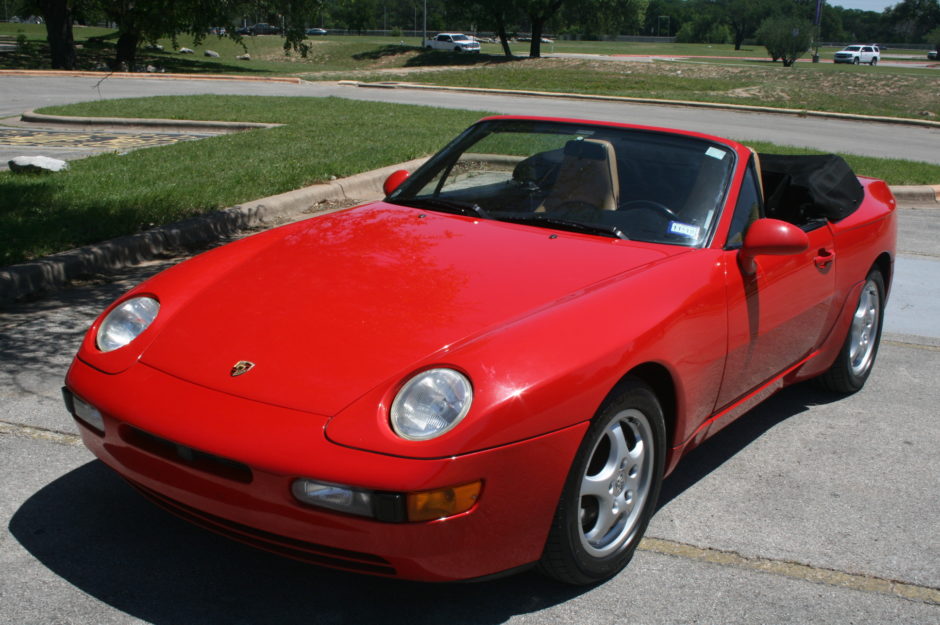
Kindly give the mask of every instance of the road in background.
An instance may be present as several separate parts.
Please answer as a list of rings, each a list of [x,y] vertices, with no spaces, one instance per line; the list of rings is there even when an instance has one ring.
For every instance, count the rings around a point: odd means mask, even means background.
[[[745,141],[768,141],[783,145],[805,146],[821,150],[914,160],[940,164],[940,130],[922,127],[675,106],[632,104],[620,102],[590,101],[394,89],[360,88],[329,83],[288,84],[239,81],[174,80],[155,79],[0,76],[0,91],[5,94],[0,104],[0,119],[19,115],[25,111],[46,106],[105,99],[162,95],[186,95],[209,94],[323,97],[333,96],[354,99],[474,110],[497,113],[589,118],[692,130]]]

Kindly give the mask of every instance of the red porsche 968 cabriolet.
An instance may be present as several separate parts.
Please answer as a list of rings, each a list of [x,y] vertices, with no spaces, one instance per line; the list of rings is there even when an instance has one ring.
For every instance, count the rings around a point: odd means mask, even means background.
[[[427,581],[481,578],[533,566],[566,583],[588,584],[613,576],[628,563],[654,511],[662,481],[688,451],[785,385],[812,378],[836,393],[860,390],[874,365],[896,247],[895,201],[884,182],[856,176],[840,157],[761,155],[736,142],[702,134],[595,121],[493,116],[472,126],[415,171],[392,174],[383,200],[270,230],[202,254],[144,282],[113,303],[91,327],[67,375],[64,397],[88,448],[153,502],[197,524],[279,554],[349,571]]]

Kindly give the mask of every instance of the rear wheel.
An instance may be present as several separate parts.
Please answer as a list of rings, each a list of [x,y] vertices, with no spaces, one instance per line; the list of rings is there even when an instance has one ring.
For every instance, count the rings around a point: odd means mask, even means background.
[[[874,56],[870,62],[870,64],[871,66],[875,66],[879,60],[875,57]]]
[[[633,554],[655,509],[662,479],[665,453],[665,429],[661,406],[652,391],[639,380],[627,380],[600,410],[586,433],[569,473],[540,564],[542,572],[563,582],[578,585],[590,584],[610,578],[626,566]]]
[[[878,269],[873,269],[867,277],[859,297],[848,334],[841,350],[831,368],[817,379],[821,386],[832,391],[844,393],[854,393],[863,387],[873,367],[879,346],[882,328],[885,291],[883,276]]]

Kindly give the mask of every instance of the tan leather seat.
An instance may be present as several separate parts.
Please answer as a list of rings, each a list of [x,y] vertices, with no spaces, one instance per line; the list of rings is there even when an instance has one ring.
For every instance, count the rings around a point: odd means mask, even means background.
[[[598,139],[569,140],[565,145],[563,158],[556,181],[548,195],[536,212],[553,212],[571,207],[575,208],[592,207],[603,210],[617,210],[620,192],[615,150],[609,141]]]

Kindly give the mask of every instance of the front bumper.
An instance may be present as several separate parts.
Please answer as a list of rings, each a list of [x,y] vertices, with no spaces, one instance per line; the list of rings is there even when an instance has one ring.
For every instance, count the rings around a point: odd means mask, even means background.
[[[104,423],[104,435],[77,419],[85,446],[155,503],[192,522],[235,539],[289,557],[346,570],[426,581],[441,581],[478,578],[538,561],[570,463],[588,425],[584,423],[528,440],[462,456],[422,460],[384,455],[335,445],[323,436],[327,417],[252,401],[193,385],[139,363],[118,375],[105,374],[76,359],[65,381],[68,390],[100,410]],[[291,495],[290,484],[298,476],[383,491],[413,492],[483,480],[483,490],[476,505],[466,513],[437,521],[413,523],[390,523],[304,506]]]

